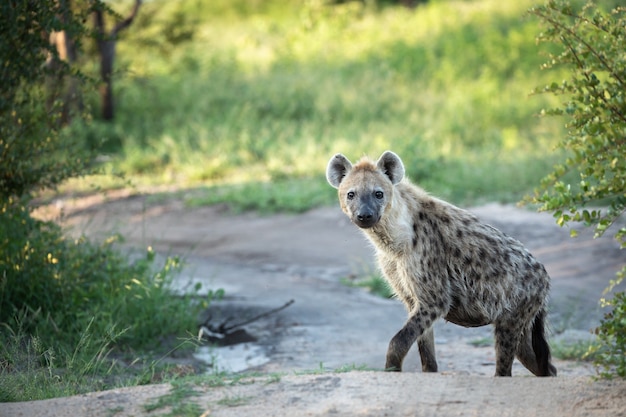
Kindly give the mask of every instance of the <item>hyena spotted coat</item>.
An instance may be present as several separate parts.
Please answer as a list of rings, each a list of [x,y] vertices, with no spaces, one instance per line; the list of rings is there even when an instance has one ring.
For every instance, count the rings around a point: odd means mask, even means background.
[[[400,371],[405,357],[413,343],[417,342],[424,372],[437,372],[432,325],[439,317],[466,328],[493,324],[496,354],[496,376],[511,376],[512,364],[515,357],[536,376],[556,376],[556,369],[551,362],[550,350],[544,335],[544,322],[550,282],[545,268],[516,240],[480,221],[470,213],[431,196],[404,178],[404,167],[400,158],[388,150],[376,162],[365,158],[354,165],[343,155],[337,154],[329,161],[326,174],[328,182],[337,189],[342,210],[364,233],[374,245],[379,266],[386,279],[408,310],[408,321],[390,341],[386,359],[386,369]]]

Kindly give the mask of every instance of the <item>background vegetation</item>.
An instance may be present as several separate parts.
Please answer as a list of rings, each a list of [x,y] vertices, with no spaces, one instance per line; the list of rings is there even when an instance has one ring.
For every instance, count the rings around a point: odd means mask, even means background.
[[[544,6],[532,9],[532,13],[540,18],[546,29],[539,39],[560,45],[559,51],[549,57],[546,67],[563,66],[570,70],[571,76],[560,83],[553,82],[542,90],[567,98],[560,108],[546,110],[546,114],[566,116],[568,132],[559,145],[571,151],[570,156],[542,181],[542,188],[536,192],[533,202],[542,203],[542,209],[553,211],[558,224],[564,225],[570,222],[578,222],[595,228],[596,237],[602,235],[613,226],[615,237],[622,249],[626,248],[626,229],[620,219],[626,209],[626,63],[624,57],[624,42],[626,38],[626,8],[616,8],[609,12],[591,4],[579,9],[564,1],[550,1]],[[600,300],[604,307],[611,307],[598,329],[599,343],[590,350],[605,376],[617,375],[626,378],[626,294],[620,290],[610,299]],[[609,292],[625,278],[626,266],[622,267],[605,292]],[[576,173],[577,180],[568,180],[567,173]]]
[[[324,185],[323,168],[332,153],[343,152],[355,159],[367,153],[376,158],[384,149],[393,149],[405,158],[411,177],[437,195],[465,204],[494,200],[515,201],[531,189],[561,156],[554,148],[564,132],[560,122],[535,119],[541,108],[559,103],[550,96],[529,96],[533,88],[552,78],[538,69],[545,59],[535,42],[539,23],[525,15],[532,2],[464,1],[433,1],[413,9],[401,7],[375,7],[358,1],[329,6],[322,1],[210,2],[188,1],[146,3],[132,28],[119,45],[119,71],[115,86],[119,104],[114,124],[97,122],[78,133],[94,141],[106,139],[104,150],[111,158],[110,171],[128,173],[137,183],[164,182],[206,187],[207,203],[244,194],[246,208],[303,210],[309,207],[296,203],[315,193],[314,205],[333,201],[333,191]],[[271,195],[276,186],[288,191],[278,203]],[[202,193],[194,195],[194,204],[202,204]]]
[[[71,119],[77,124],[89,117],[79,106],[68,107],[80,93],[81,87],[92,87],[93,83],[71,63],[60,60],[57,50],[48,43],[46,34],[63,31],[75,40],[89,41],[89,32],[84,22],[95,2],[77,2],[71,9],[68,2],[52,0],[39,2],[7,1],[0,5],[0,54],[2,61],[0,72],[0,181],[0,402],[39,399],[110,387],[126,383],[149,382],[157,369],[158,357],[182,344],[177,338],[187,338],[197,330],[196,316],[207,300],[193,300],[193,294],[177,298],[170,292],[170,283],[180,260],[171,259],[158,263],[150,249],[144,259],[134,260],[111,247],[116,238],[93,244],[85,239],[71,240],[54,223],[39,221],[30,215],[32,196],[40,190],[56,186],[66,179],[95,172],[93,155],[83,138],[72,133],[67,124]]]

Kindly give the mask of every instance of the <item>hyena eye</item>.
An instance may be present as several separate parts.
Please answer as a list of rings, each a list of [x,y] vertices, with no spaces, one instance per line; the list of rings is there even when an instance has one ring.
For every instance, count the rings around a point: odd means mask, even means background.
[[[349,191],[347,194],[347,198],[348,200],[352,200],[355,196],[355,193],[353,191]]]
[[[382,191],[376,191],[375,194],[374,194],[377,199],[382,199],[384,195]]]

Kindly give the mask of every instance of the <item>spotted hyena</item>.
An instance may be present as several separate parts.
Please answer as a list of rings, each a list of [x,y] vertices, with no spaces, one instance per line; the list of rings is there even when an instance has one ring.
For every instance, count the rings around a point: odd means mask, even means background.
[[[366,157],[354,165],[340,153],[330,159],[326,173],[329,183],[337,189],[342,210],[364,233],[375,246],[378,264],[388,282],[409,311],[406,325],[390,340],[386,360],[386,369],[400,371],[405,357],[413,343],[417,341],[423,371],[437,372],[432,325],[439,317],[466,328],[494,324],[496,359],[496,376],[511,376],[514,356],[536,376],[556,376],[556,368],[552,365],[550,351],[544,335],[544,322],[550,282],[545,267],[529,253],[520,242],[484,223],[468,212],[431,196],[404,178],[405,171],[401,158],[388,150],[375,162]]]

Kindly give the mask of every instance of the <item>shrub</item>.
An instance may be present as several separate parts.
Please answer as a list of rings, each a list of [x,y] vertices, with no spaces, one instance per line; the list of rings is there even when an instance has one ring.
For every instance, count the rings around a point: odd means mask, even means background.
[[[104,335],[110,327],[116,327],[126,332],[118,339],[118,343],[130,348],[141,348],[151,344],[162,334],[180,333],[181,329],[194,330],[196,317],[191,302],[181,303],[169,293],[169,285],[181,262],[176,258],[168,258],[160,268],[155,268],[155,254],[149,249],[144,259],[133,261],[112,246],[121,238],[114,236],[101,244],[92,243],[83,238],[73,241],[67,238],[56,224],[34,220],[24,208],[2,212],[0,224],[0,265],[2,272],[0,284],[0,321],[14,328],[16,318],[22,316],[22,309],[39,318],[27,330],[41,335],[43,341],[51,343],[62,336],[66,344],[74,346],[94,316],[98,320],[90,326],[92,331]],[[180,309],[190,309],[182,314]]]
[[[101,379],[111,371],[112,362],[107,356],[113,351],[117,355],[137,355],[137,351],[164,354],[186,339],[196,332],[199,309],[207,307],[207,302],[198,302],[193,294],[178,296],[171,292],[171,283],[181,264],[179,259],[171,257],[160,263],[150,248],[144,257],[134,260],[113,247],[120,238],[115,236],[100,245],[81,238],[75,241],[65,237],[58,225],[33,219],[24,207],[13,207],[0,213],[0,323],[3,327],[0,339],[0,392],[10,389],[13,395],[0,401],[9,401],[43,398],[61,394],[69,395],[86,390],[110,387],[115,381],[103,382],[95,386],[88,381],[96,375]],[[34,398],[24,397],[33,387],[33,383],[41,390]],[[57,391],[69,381],[75,381],[76,386]]]
[[[541,204],[541,209],[553,211],[558,224],[562,226],[570,222],[579,222],[595,228],[596,236],[601,236],[615,223],[626,209],[626,75],[626,61],[624,57],[624,45],[626,41],[626,8],[617,7],[608,13],[592,3],[576,11],[570,2],[551,0],[544,5],[531,9],[531,13],[539,17],[547,29],[539,36],[539,41],[546,41],[560,46],[560,51],[551,54],[545,68],[564,66],[570,70],[571,78],[560,83],[553,83],[538,91],[566,96],[563,108],[547,110],[544,114],[566,116],[568,135],[559,146],[570,151],[570,156],[542,181],[541,188],[530,201]],[[603,305],[613,307],[605,317],[597,331],[601,344],[597,364],[605,370],[604,375],[616,374],[622,377],[626,376],[624,324],[626,320],[625,294],[621,291]],[[622,249],[626,248],[626,228],[618,226],[615,236]],[[608,292],[623,280],[626,270],[625,266],[609,284]],[[587,207],[607,207],[600,210]]]
[[[67,94],[69,82],[78,87],[80,75],[64,61],[59,60],[57,51],[45,35],[64,30],[68,37],[78,41],[86,29],[81,23],[82,15],[71,13],[68,2],[58,2],[54,0],[45,0],[37,2],[7,1],[0,6],[2,18],[0,26],[0,55],[3,63],[0,72],[0,83],[3,87],[0,94],[0,175],[0,198],[4,206],[8,199],[19,204],[22,197],[40,189],[55,186],[68,178],[86,174],[90,157],[77,139],[61,133],[61,126],[70,117],[69,100],[75,100],[78,88],[71,98]]]
[[[595,359],[596,364],[602,368],[601,375],[610,378],[614,374],[622,378],[626,378],[626,293],[622,291],[615,294],[613,298],[609,300],[602,300],[603,307],[611,307],[612,311],[606,313],[601,325],[596,331],[600,345],[592,347],[589,352]]]
[[[101,380],[110,367],[107,357],[111,350],[126,352],[138,349],[158,351],[161,339],[194,331],[197,310],[203,304],[192,302],[191,297],[175,297],[170,290],[170,283],[180,260],[168,258],[163,265],[155,268],[155,254],[149,249],[146,258],[134,261],[114,248],[115,237],[100,245],[83,239],[71,241],[56,224],[35,219],[30,214],[31,195],[39,190],[55,187],[66,179],[87,174],[91,171],[90,151],[78,141],[65,124],[69,121],[68,101],[75,100],[75,89],[87,79],[68,63],[59,60],[57,51],[47,40],[51,32],[65,31],[77,47],[87,34],[86,19],[92,7],[104,6],[100,1],[9,1],[0,5],[0,125],[0,329],[0,401],[30,400],[104,387],[106,383],[84,386],[85,376]],[[80,122],[84,115],[77,106],[74,122]],[[46,57],[56,62],[52,65],[45,64]]]

